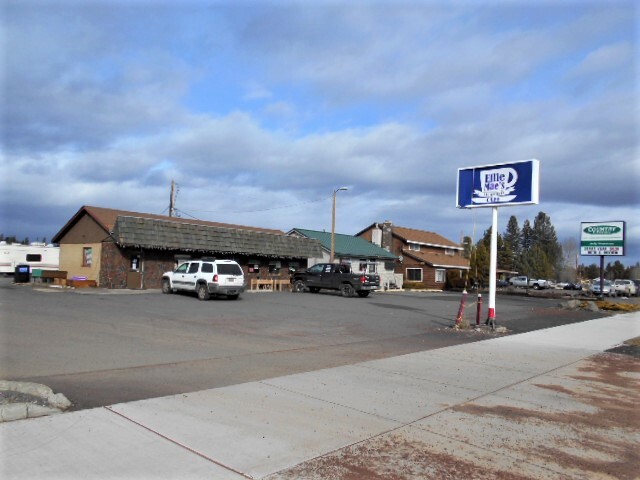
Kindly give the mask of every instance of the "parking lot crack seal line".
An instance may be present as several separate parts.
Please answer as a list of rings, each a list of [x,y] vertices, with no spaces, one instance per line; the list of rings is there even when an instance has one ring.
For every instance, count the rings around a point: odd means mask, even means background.
[[[157,431],[121,413],[114,410],[110,407],[103,407],[108,411],[150,432],[159,437],[172,443],[177,446],[186,450],[216,465],[251,480],[255,478],[249,475],[210,457],[188,446]]]

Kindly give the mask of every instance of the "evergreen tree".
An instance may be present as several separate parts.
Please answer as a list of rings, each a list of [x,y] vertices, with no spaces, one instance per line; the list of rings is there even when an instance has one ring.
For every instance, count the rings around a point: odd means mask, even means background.
[[[627,272],[623,264],[617,259],[613,264],[608,263],[605,269],[605,278],[612,280],[619,279],[624,279],[629,277],[626,276]]]
[[[524,221],[522,230],[521,231],[521,239],[520,243],[521,249],[520,253],[524,255],[527,252],[531,249],[534,243],[534,232],[528,219]]]
[[[478,242],[470,263],[471,269],[471,275],[477,284],[482,287],[488,285],[490,260],[490,250],[488,245],[486,245],[482,240]]]
[[[514,257],[510,245],[507,244],[502,235],[498,234],[497,241],[497,268],[499,269],[511,271],[513,270],[513,263]]]
[[[597,264],[592,264],[585,267],[583,265],[584,278],[587,279],[594,279],[599,277],[600,273],[600,268]]]
[[[471,259],[471,276],[475,278],[480,285],[485,286],[489,284],[491,242],[492,227],[489,227],[484,233],[483,237],[479,240],[475,248],[474,254]],[[503,264],[509,262],[512,256],[510,249],[506,247],[502,235],[497,234],[497,268],[504,269]]]
[[[541,278],[557,277],[562,268],[562,248],[559,242],[554,228],[551,222],[550,217],[543,212],[539,212],[534,220],[533,231],[533,245],[539,248],[545,255],[547,265],[541,266],[541,270],[550,272],[550,276]]]
[[[519,271],[519,260],[522,252],[521,245],[521,233],[516,216],[511,216],[508,223],[503,237],[504,243],[504,248],[509,250],[510,258],[503,258],[502,262],[498,262],[504,270]]]

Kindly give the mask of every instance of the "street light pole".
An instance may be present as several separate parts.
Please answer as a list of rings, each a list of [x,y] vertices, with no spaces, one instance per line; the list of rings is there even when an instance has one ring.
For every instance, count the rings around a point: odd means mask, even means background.
[[[341,187],[333,191],[333,198],[332,219],[331,242],[330,263],[334,263],[335,249],[335,225],[336,203],[336,196],[338,191],[344,191],[349,190],[345,187]]]

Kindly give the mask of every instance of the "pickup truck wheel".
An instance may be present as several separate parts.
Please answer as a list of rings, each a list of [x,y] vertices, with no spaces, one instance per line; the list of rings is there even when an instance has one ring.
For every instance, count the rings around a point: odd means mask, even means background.
[[[163,279],[162,284],[162,293],[166,294],[170,294],[173,292],[172,291],[169,279]]]
[[[210,299],[210,295],[207,286],[204,284],[199,284],[197,287],[197,295],[199,300],[205,301]]]
[[[295,293],[300,293],[304,292],[305,288],[305,285],[303,281],[299,280],[298,280],[294,282],[292,291]]]
[[[343,284],[340,289],[340,291],[343,297],[351,297],[354,295],[355,291],[352,285],[348,284]]]
[[[358,291],[357,293],[359,297],[363,298],[367,297],[370,293],[369,291]]]
[[[533,289],[535,290],[539,290],[540,288],[539,283],[538,285],[537,283],[533,285]]]

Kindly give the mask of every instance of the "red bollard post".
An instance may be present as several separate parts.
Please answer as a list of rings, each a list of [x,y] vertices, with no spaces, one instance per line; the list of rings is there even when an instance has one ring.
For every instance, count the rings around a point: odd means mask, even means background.
[[[482,295],[478,293],[477,310],[476,321],[476,325],[479,326],[480,324],[480,318],[482,314],[482,308],[483,302]]]
[[[457,325],[455,326],[461,326],[464,315],[464,312],[466,303],[467,293],[466,289],[464,289],[463,292],[459,309],[455,324]]]

